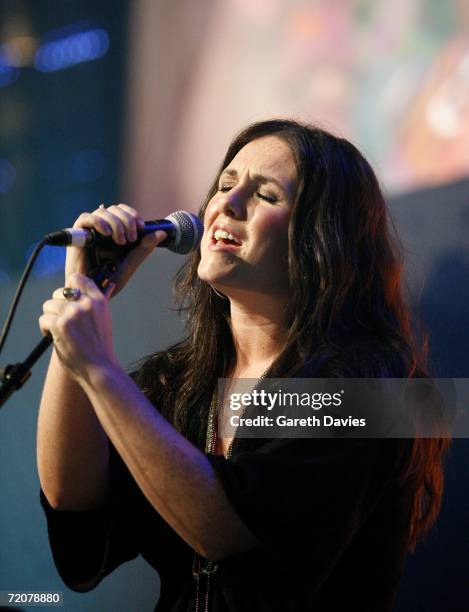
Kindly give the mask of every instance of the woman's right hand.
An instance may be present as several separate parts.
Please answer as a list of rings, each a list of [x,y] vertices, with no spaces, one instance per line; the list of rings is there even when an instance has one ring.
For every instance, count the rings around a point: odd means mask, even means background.
[[[83,228],[92,229],[105,236],[111,236],[117,244],[123,245],[129,242],[134,242],[137,238],[137,229],[144,227],[144,221],[135,209],[125,204],[111,205],[109,208],[99,207],[91,213],[83,213],[78,217],[73,226],[75,228]],[[166,232],[158,231],[145,236],[138,245],[129,253],[124,261],[120,264],[119,269],[112,279],[116,285],[113,296],[122,289],[139,266],[158,244],[166,238]],[[67,282],[73,272],[86,275],[87,271],[85,249],[78,247],[68,247],[65,266],[65,286],[69,286]]]

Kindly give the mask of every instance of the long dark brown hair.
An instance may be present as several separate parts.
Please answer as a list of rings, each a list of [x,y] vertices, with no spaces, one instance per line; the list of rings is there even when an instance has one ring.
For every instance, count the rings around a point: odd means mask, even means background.
[[[300,186],[289,224],[289,267],[290,289],[287,339],[283,349],[269,370],[268,376],[277,378],[296,375],[317,357],[326,358],[320,376],[387,377],[428,376],[426,342],[424,332],[417,332],[404,296],[403,265],[398,237],[389,215],[378,181],[370,165],[354,145],[319,128],[290,120],[278,119],[251,124],[234,138],[227,152],[199,214],[203,218],[207,204],[217,191],[220,174],[243,147],[255,139],[274,135],[287,143],[295,156]],[[175,292],[179,309],[187,316],[187,336],[179,343],[146,359],[136,374],[137,382],[175,427],[203,449],[208,407],[218,378],[227,375],[235,364],[236,356],[230,325],[229,301],[219,296],[197,274],[200,252],[194,251],[176,277]],[[448,444],[448,440],[419,438],[413,442],[411,455],[403,472],[403,478],[413,479],[416,491],[409,544],[411,549],[434,522],[440,508],[443,486],[443,456]]]

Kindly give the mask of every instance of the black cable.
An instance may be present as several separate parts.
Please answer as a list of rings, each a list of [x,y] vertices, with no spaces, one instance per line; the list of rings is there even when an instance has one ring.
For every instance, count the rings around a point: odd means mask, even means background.
[[[6,320],[3,326],[0,338],[0,353],[1,353],[7,337],[21,295],[32,268],[42,248],[47,244],[47,240],[44,238],[37,244],[32,253],[25,268],[22,276],[18,285],[12,302],[9,309]]]

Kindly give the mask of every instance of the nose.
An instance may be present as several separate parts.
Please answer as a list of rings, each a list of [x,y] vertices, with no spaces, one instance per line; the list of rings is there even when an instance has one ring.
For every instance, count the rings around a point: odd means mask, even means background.
[[[220,210],[228,216],[231,216],[238,219],[241,219],[246,216],[246,205],[247,199],[246,190],[239,184],[228,191],[223,193],[219,200]]]

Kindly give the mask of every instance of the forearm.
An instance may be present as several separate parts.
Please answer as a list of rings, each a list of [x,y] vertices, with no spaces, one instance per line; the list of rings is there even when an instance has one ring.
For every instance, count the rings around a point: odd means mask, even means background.
[[[40,482],[47,499],[52,506],[61,510],[84,510],[102,505],[107,496],[108,478],[108,439],[98,420],[89,400],[81,388],[66,371],[60,362],[54,349],[51,358],[42,395],[38,419],[37,442],[37,459]]]
[[[91,352],[109,354],[112,344],[110,334],[110,315],[108,311],[108,301],[113,293],[120,291],[140,264],[166,235],[161,231],[145,236],[132,250],[103,294],[96,284],[85,276],[88,268],[85,249],[74,247],[67,249],[65,272],[66,286],[81,289],[80,299],[66,301],[61,287],[44,304],[39,323],[42,333],[52,335],[55,347],[45,384],[40,410],[38,428],[38,467],[42,488],[52,506],[62,509],[79,510],[101,505],[108,496],[108,440],[87,397],[70,373],[76,374],[74,367]],[[144,227],[144,221],[134,208],[121,204],[107,209],[99,207],[92,213],[83,213],[76,221],[73,227],[94,229],[98,234],[109,236],[118,244],[136,240],[138,228]],[[95,328],[90,321],[91,309],[97,318]],[[60,362],[57,356],[55,350],[60,350]],[[101,316],[106,311],[106,323]],[[103,338],[108,333],[108,342]]]
[[[243,551],[255,545],[257,540],[244,524],[232,507],[206,456],[173,428],[146,398],[130,378],[119,367],[109,366],[101,368],[94,368],[87,380],[80,381],[104,429],[126,464],[141,490],[155,509],[191,547],[207,558],[216,559]]]

